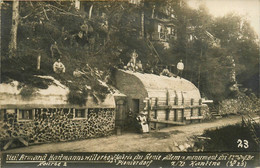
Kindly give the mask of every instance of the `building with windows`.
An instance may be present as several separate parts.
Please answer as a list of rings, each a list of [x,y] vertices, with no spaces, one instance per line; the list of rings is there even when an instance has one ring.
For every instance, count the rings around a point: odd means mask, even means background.
[[[69,89],[54,79],[55,84],[49,85],[48,89],[37,89],[30,98],[20,94],[23,88],[18,89],[19,82],[14,81],[10,84],[0,83],[0,141],[10,145],[10,140],[19,140],[22,142],[28,142],[29,144],[50,142],[65,141],[95,137],[104,136],[112,134],[115,128],[115,110],[116,106],[113,94],[108,94],[103,102],[95,102],[92,96],[86,97],[86,104],[83,106],[69,104],[67,101],[67,94],[69,93]],[[6,150],[9,146],[5,146]]]

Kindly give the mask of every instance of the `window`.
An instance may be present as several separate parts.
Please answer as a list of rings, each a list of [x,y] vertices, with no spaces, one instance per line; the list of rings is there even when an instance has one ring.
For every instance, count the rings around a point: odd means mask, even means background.
[[[19,109],[18,112],[18,120],[33,120],[34,118],[34,110],[32,109]]]
[[[0,109],[0,122],[4,120],[4,117],[5,109]]]
[[[83,119],[87,118],[87,111],[89,110],[85,109],[74,109],[74,119]]]

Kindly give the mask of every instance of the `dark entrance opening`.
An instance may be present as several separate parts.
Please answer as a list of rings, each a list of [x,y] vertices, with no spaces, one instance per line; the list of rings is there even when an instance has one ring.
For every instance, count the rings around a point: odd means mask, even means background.
[[[132,99],[132,110],[135,116],[137,116],[137,115],[139,112],[139,99]]]
[[[138,132],[138,129],[139,125],[136,118],[139,112],[139,108],[140,104],[139,103],[139,99],[132,99],[131,105],[129,111],[129,113],[126,119],[126,125],[125,130],[128,132]]]

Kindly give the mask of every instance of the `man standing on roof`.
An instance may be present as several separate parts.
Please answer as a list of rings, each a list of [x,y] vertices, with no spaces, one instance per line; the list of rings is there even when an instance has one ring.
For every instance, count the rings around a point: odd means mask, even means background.
[[[133,62],[135,68],[136,64],[136,60],[138,56],[138,53],[137,55],[135,48],[134,51],[132,54],[131,58]]]
[[[179,63],[178,61],[177,68],[177,76],[180,76],[180,79],[182,77],[182,73],[184,68],[184,63],[183,65],[182,61],[181,59]]]

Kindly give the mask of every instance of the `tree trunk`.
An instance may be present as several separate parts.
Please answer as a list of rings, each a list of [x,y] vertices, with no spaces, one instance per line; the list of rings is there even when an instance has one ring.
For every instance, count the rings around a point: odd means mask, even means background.
[[[141,18],[141,37],[143,40],[144,36],[144,11],[142,11]]]
[[[151,18],[154,18],[155,9],[155,5],[153,5],[152,13]]]
[[[93,4],[92,4],[89,10],[89,19],[91,19],[93,7]]]
[[[19,0],[13,0],[12,19],[12,26],[11,31],[10,35],[11,33],[11,38],[9,46],[9,55],[10,53],[9,57],[11,58],[16,56],[17,44],[17,32],[19,20]]]

